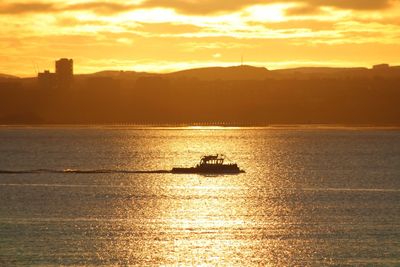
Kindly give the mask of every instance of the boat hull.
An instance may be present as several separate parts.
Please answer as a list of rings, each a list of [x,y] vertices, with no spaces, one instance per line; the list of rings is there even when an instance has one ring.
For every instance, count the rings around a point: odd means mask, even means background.
[[[230,166],[221,167],[220,165],[218,168],[209,167],[205,168],[196,167],[186,168],[173,168],[170,173],[179,174],[235,174],[244,173],[244,171],[239,169],[238,167]]]

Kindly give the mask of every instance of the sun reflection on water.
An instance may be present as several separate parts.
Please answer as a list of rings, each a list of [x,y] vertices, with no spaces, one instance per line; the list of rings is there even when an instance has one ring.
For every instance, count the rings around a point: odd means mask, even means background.
[[[271,160],[267,147],[254,146],[255,142],[249,142],[254,136],[243,137],[238,130],[227,129],[196,127],[181,132],[173,130],[162,132],[168,138],[157,140],[157,150],[168,151],[164,160],[173,166],[193,166],[202,155],[224,152],[237,161],[240,167],[248,168],[248,173],[239,175],[204,176],[200,175],[174,175],[170,174],[143,180],[152,198],[132,203],[136,210],[126,212],[135,224],[134,229],[142,229],[147,235],[142,241],[134,237],[131,244],[123,246],[131,247],[132,253],[148,257],[151,263],[162,263],[181,266],[218,265],[233,266],[242,265],[243,263],[268,265],[272,262],[277,262],[277,254],[282,254],[286,250],[282,248],[279,238],[285,238],[285,217],[281,217],[282,213],[290,213],[290,208],[279,194],[279,184],[263,175],[271,171],[268,164]],[[261,161],[263,171],[259,172],[260,167],[253,163]],[[139,202],[142,206],[140,215],[136,209]],[[155,148],[151,143],[147,142],[146,148]],[[266,186],[270,194],[265,195]],[[272,145],[265,142],[265,146]]]
[[[81,169],[93,168],[137,170],[169,169],[175,166],[194,166],[203,154],[224,153],[247,172],[239,175],[210,176],[163,173],[98,173],[94,174],[46,173],[2,177],[1,194],[0,232],[5,250],[0,249],[0,256],[8,255],[20,265],[127,266],[314,266],[382,263],[381,258],[389,250],[392,262],[396,262],[398,243],[396,237],[399,219],[398,169],[398,133],[353,132],[309,130],[303,131],[252,129],[210,129],[200,130],[161,129],[141,130],[133,129],[88,131],[90,130],[72,130],[74,137],[64,131],[51,130],[58,139],[48,139],[48,132],[41,137],[41,144],[51,145],[34,147],[24,142],[12,145],[7,149],[19,149],[29,155],[28,162],[34,167],[46,162],[55,169],[70,167]],[[17,260],[10,256],[14,247],[26,249]],[[376,245],[383,240],[388,245],[383,249]],[[386,136],[388,142],[380,142],[381,136]],[[14,161],[23,164],[19,167],[24,170],[24,160]],[[30,157],[35,148],[41,152]],[[47,158],[49,154],[55,155],[57,160]],[[0,162],[8,162],[6,156]]]
[[[183,201],[178,201],[176,206],[163,216],[168,223],[168,227],[176,237],[173,246],[176,253],[169,255],[171,261],[178,262],[189,265],[210,264],[215,265],[222,262],[234,264],[231,253],[239,247],[240,243],[234,241],[234,232],[243,227],[245,223],[241,217],[235,216],[241,207],[240,203],[237,203],[230,197],[235,194],[239,195],[243,194],[242,189],[233,179],[227,179],[224,177],[211,177],[211,178],[194,175],[179,179],[180,183],[170,189],[177,193]],[[219,180],[223,178],[223,183]]]

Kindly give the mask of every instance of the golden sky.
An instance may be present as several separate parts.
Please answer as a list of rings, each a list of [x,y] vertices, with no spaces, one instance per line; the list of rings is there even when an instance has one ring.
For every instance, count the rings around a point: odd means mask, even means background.
[[[378,63],[400,64],[400,0],[115,0],[111,1],[49,0],[0,0],[0,73],[13,74],[23,76],[34,76],[37,70],[54,69],[54,60],[63,57],[74,58],[76,73],[88,73],[108,69],[165,72],[194,67],[238,65],[243,54],[245,64],[266,67],[270,69],[303,66],[369,66]]]

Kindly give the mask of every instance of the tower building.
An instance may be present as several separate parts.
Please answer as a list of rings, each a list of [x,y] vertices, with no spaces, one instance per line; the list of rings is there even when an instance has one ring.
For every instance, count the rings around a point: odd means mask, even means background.
[[[73,60],[71,59],[63,58],[61,59],[56,61],[55,63],[56,75],[57,83],[59,87],[66,88],[70,87],[73,81]]]

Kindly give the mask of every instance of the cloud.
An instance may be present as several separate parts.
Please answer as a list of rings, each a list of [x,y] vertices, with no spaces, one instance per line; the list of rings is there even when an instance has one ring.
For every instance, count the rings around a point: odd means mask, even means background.
[[[389,7],[392,3],[397,2],[399,1],[397,0],[344,0],[346,1],[340,0],[306,0],[308,1],[303,1],[310,5],[325,6],[329,6],[333,7],[346,9],[363,10],[372,10],[383,9]]]
[[[56,9],[54,5],[49,3],[33,2],[31,3],[25,3],[5,4],[0,4],[0,14],[14,14],[31,13],[33,12],[38,13],[56,11]]]
[[[267,4],[289,2],[295,2],[304,4],[305,8],[302,10],[308,12],[311,10],[326,6],[344,9],[365,10],[370,10],[383,9],[388,7],[395,2],[399,2],[399,0],[272,0],[268,1],[262,0],[217,0],[219,1],[211,0],[147,0],[140,6],[145,7],[161,7],[172,8],[184,13],[199,14],[204,14],[233,11],[236,11],[249,6],[260,4]]]
[[[138,30],[145,32],[148,32],[162,34],[176,34],[189,33],[198,32],[203,28],[193,25],[187,24],[183,24],[161,23],[140,23],[139,26]]]
[[[54,1],[42,2],[31,2],[4,4],[0,4],[0,14],[46,13],[52,12],[75,11],[88,11],[103,15],[111,15],[117,13],[126,12],[141,8],[170,8],[186,14],[206,15],[214,13],[229,12],[237,11],[249,6],[261,4],[284,3],[298,3],[303,4],[303,8],[295,9],[288,12],[298,14],[303,12],[308,13],[316,10],[320,7],[333,7],[341,9],[362,10],[380,10],[391,6],[391,4],[400,2],[400,0],[267,0],[217,0],[147,0],[140,3],[129,3],[131,4],[102,1],[84,1],[80,3],[62,5],[61,3],[54,4]]]
[[[321,11],[319,7],[310,5],[301,5],[303,6],[298,6],[286,9],[285,15],[291,16],[304,15],[312,15],[320,13]]]
[[[75,17],[64,17],[60,16],[57,20],[56,24],[57,26],[66,27],[84,26],[88,25],[95,26],[105,26],[109,25],[109,23],[99,20],[85,20],[79,19]]]
[[[129,5],[113,3],[105,2],[86,2],[88,3],[83,3],[70,5],[65,7],[64,10],[67,11],[74,11],[87,10],[98,14],[107,15],[124,12],[130,11],[131,10],[137,8],[137,5]]]
[[[106,2],[86,2],[75,4],[69,4],[63,5],[59,3],[58,4],[43,2],[18,3],[8,4],[0,4],[0,14],[8,14],[13,15],[13,14],[36,13],[50,13],[54,12],[75,11],[86,11],[93,12],[98,14],[107,15],[111,15],[116,13],[125,12],[138,8],[138,6],[134,4],[122,4]]]
[[[265,3],[265,0],[237,0],[233,1],[229,0],[217,0],[219,1],[211,0],[148,0],[141,5],[144,7],[161,7],[172,8],[184,13],[199,14],[205,14],[221,12],[228,11],[236,11],[248,6],[258,4]]]
[[[261,23],[261,26],[262,25],[268,29],[280,30],[291,29],[309,29],[314,31],[329,30],[334,30],[335,28],[336,22],[330,21],[318,21],[309,19],[307,20],[292,20],[279,22],[275,22]],[[250,24],[255,26],[260,25],[260,23],[258,22],[254,22]]]

